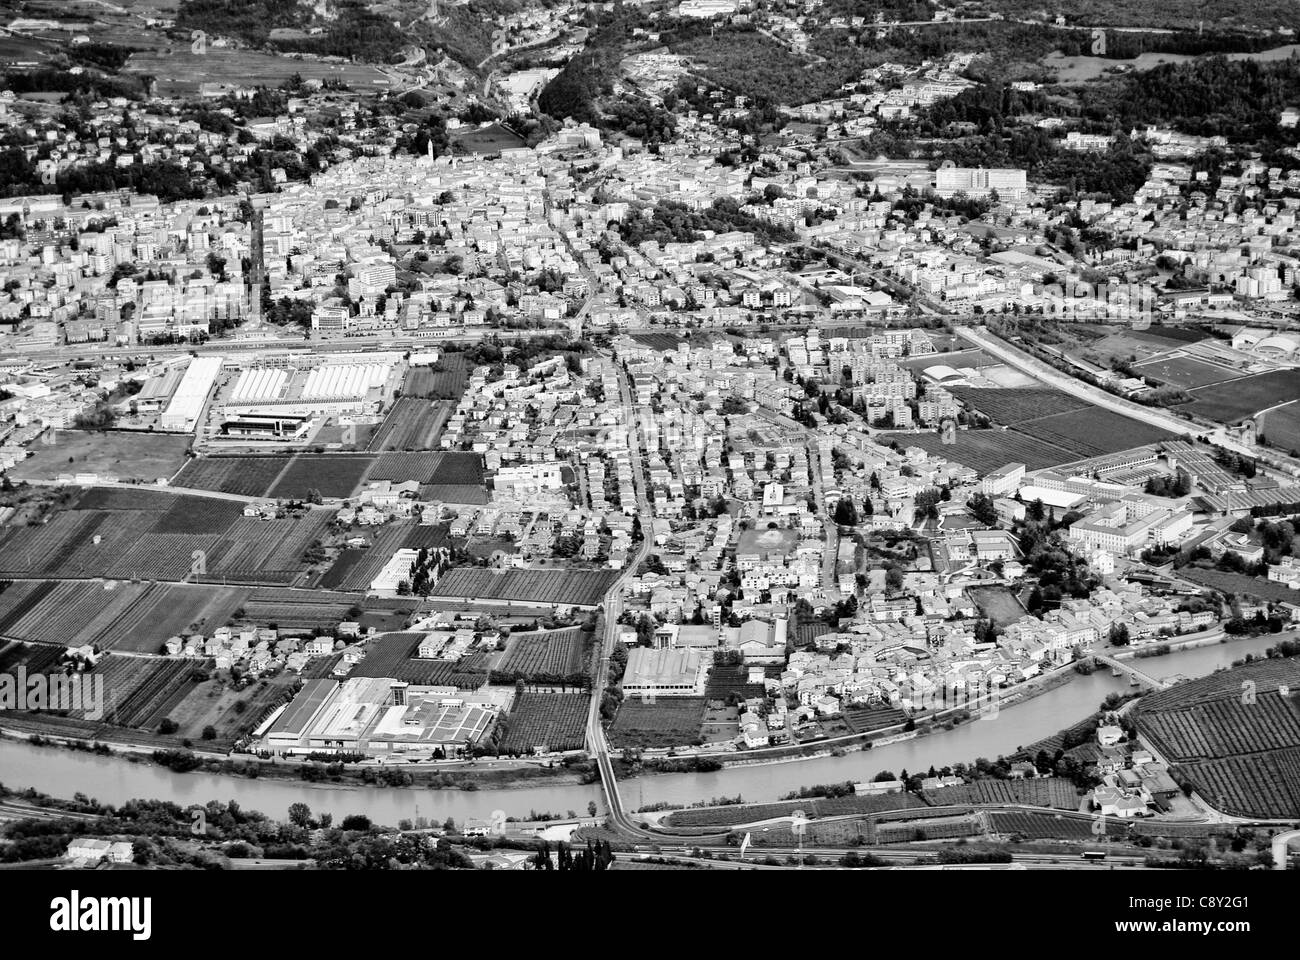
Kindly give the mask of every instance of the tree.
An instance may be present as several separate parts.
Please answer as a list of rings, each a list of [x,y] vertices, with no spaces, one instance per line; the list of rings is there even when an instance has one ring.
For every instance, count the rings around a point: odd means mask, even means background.
[[[858,510],[850,497],[845,496],[838,501],[834,510],[833,519],[837,524],[845,526],[856,526],[859,521]]]
[[[312,821],[312,816],[311,811],[308,805],[302,802],[296,802],[291,804],[288,810],[288,814],[290,822],[304,829],[310,828]]]
[[[997,512],[992,498],[982,493],[977,493],[970,497],[966,504],[968,512],[978,521],[987,526],[994,526],[997,521]]]
[[[1129,631],[1126,625],[1122,623],[1113,623],[1110,627],[1108,633],[1108,639],[1110,644],[1114,646],[1127,646],[1130,642],[1130,638]]]
[[[886,586],[889,591],[894,593],[898,592],[902,589],[904,580],[904,571],[902,567],[896,564],[890,564],[886,571]]]

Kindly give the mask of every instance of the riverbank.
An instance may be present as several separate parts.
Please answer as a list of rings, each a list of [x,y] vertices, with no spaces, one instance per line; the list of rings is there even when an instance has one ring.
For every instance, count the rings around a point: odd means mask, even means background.
[[[619,779],[633,779],[644,776],[659,776],[694,771],[658,768],[654,765],[667,760],[679,764],[697,760],[717,763],[719,769],[773,765],[839,756],[917,739],[952,730],[961,724],[985,716],[996,717],[1004,708],[1028,702],[1065,684],[1080,673],[1071,662],[1016,686],[1012,691],[981,707],[979,700],[974,701],[975,710],[966,703],[901,723],[874,730],[781,747],[742,751],[697,753],[683,752],[669,756],[651,758],[634,767],[618,761]]]
[[[458,761],[436,764],[350,764],[239,755],[229,755],[186,749],[168,749],[114,741],[89,741],[78,738],[49,736],[24,728],[0,725],[0,739],[21,742],[44,749],[59,749],[122,759],[129,763],[160,766],[177,773],[199,772],[246,780],[272,780],[360,787],[414,788],[464,791],[525,789],[540,785],[583,786],[598,782],[594,764],[587,760],[575,763],[492,760]]]

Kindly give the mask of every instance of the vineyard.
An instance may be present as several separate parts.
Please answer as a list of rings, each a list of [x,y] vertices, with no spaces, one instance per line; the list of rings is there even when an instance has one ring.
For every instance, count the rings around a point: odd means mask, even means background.
[[[1074,817],[1024,811],[1010,812],[989,812],[985,815],[990,833],[1008,837],[1019,836],[1028,839],[1052,839],[1086,841],[1093,837],[1094,822],[1090,818]],[[1110,818],[1106,823],[1107,834],[1114,836],[1127,835],[1127,824],[1115,818]]]
[[[298,629],[332,628],[341,622],[350,619],[354,607],[360,599],[358,595],[343,593],[266,588],[254,590],[244,605],[246,619],[251,623],[274,624],[281,628]]]
[[[103,578],[126,580],[179,580],[206,579],[212,581],[292,583],[308,569],[302,558],[306,548],[323,534],[333,512],[314,508],[300,517],[266,521],[244,518],[240,502],[207,497],[154,491],[95,488],[84,494],[74,507],[55,514],[44,524],[9,529],[0,536],[0,576],[64,579]]]
[[[1088,403],[1063,392],[1049,388],[1009,388],[987,389],[964,387],[951,387],[948,391],[968,409],[984,414],[996,423],[1010,426],[1025,421],[1056,414],[1071,412],[1089,407]]]
[[[194,671],[207,665],[208,661],[185,659],[118,657],[110,655],[93,669],[92,674],[103,676],[106,699],[105,721],[111,724],[153,731],[169,713],[192,689]]]
[[[977,780],[958,786],[953,786],[924,791],[922,795],[926,802],[934,806],[943,806],[955,804],[1019,804],[1048,807],[1066,810],[1077,810],[1079,806],[1078,791],[1072,782],[1063,778],[1039,778],[1016,780],[988,779]]]
[[[1173,777],[1190,783],[1197,793],[1215,808],[1238,817],[1294,818],[1300,815],[1300,658],[1265,660],[1181,684],[1143,698],[1133,716],[1138,730],[1169,762]]]
[[[282,456],[262,457],[218,457],[197,458],[190,461],[175,479],[172,485],[250,497],[264,496],[288,464],[290,459]]]
[[[498,571],[482,568],[456,568],[445,573],[432,592],[433,596],[463,598],[469,600],[501,600],[534,603],[596,606],[619,574],[614,570],[536,570],[514,569]]]
[[[1032,437],[1054,445],[1070,454],[1070,461],[1114,453],[1172,438],[1172,434],[1164,430],[1101,408],[1089,407],[1081,410],[1042,417],[1017,424],[1016,429]]]
[[[279,499],[305,499],[313,490],[326,498],[342,499],[352,496],[363,481],[374,460],[373,456],[357,455],[297,454],[268,492],[268,496]]]
[[[906,723],[907,715],[899,708],[883,706],[859,706],[845,708],[840,715],[851,733],[864,733]]]
[[[715,663],[709,670],[704,696],[712,700],[724,700],[731,695],[739,699],[746,699],[763,696],[765,688],[762,683],[748,683],[748,668],[741,664],[723,664]]]
[[[403,397],[415,397],[430,400],[443,400],[458,401],[464,392],[469,372],[464,355],[457,353],[445,353],[437,365],[442,369],[436,370],[428,366],[420,366],[409,368],[401,389]]]
[[[884,844],[951,839],[980,835],[983,831],[981,823],[977,817],[969,816],[960,816],[925,820],[875,824],[874,842]]]
[[[56,668],[64,653],[64,649],[60,646],[0,641],[0,672],[11,674],[23,667],[30,674],[51,671]]]
[[[83,581],[53,582],[16,584],[0,596],[0,634],[26,640],[67,645],[94,644],[101,649],[159,653],[164,640],[185,631],[224,624],[238,609],[246,592],[235,588]]]
[[[502,742],[502,751],[512,754],[527,754],[541,748],[554,752],[582,749],[585,743],[585,732],[590,701],[589,695],[577,693],[544,693],[524,692],[517,697],[511,711],[504,720],[506,732]]]
[[[492,683],[508,685],[520,680],[529,684],[580,685],[584,682],[583,653],[585,635],[578,626],[549,632],[513,634],[509,639],[506,652],[492,675]]]
[[[444,402],[433,402],[412,397],[402,397],[396,401],[368,443],[367,450],[375,451],[425,450],[436,446],[443,427],[451,412],[451,404]]]
[[[453,484],[458,483],[479,484],[483,482],[482,457],[474,453],[422,451],[418,452],[390,452],[379,456],[369,475],[370,480],[389,480],[393,482],[415,481],[422,484]]]
[[[701,739],[701,727],[707,706],[707,699],[703,697],[662,697],[651,703],[632,697],[623,700],[616,716],[608,731],[611,746],[620,749],[624,747],[661,748],[699,743]]]
[[[807,818],[819,818],[860,814],[865,816],[924,809],[926,805],[913,794],[900,792],[887,794],[858,796],[854,794],[838,797],[817,797],[768,803],[733,805],[687,809],[671,813],[663,822],[672,827],[729,827],[773,818],[790,816],[797,810],[802,810]]]

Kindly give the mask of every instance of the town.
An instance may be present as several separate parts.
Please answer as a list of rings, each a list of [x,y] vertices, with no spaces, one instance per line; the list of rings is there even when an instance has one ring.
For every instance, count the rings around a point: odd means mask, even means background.
[[[323,13],[298,6],[269,32],[189,2],[176,13],[12,18],[3,31],[0,103],[0,675],[83,674],[109,693],[90,709],[3,709],[0,730],[10,737],[149,752],[164,765],[393,786],[466,784],[481,772],[597,783],[605,815],[566,820],[605,868],[605,846],[696,835],[744,851],[842,843],[846,816],[866,845],[963,838],[1161,839],[1228,822],[1269,830],[1300,820],[1297,632],[1300,628],[1300,67],[1263,55],[1294,35],[1285,23],[1221,37],[1232,58],[1176,29],[1149,35],[942,3],[857,8],[831,0],[685,0],[681,3],[505,5],[486,33],[465,25],[482,7],[445,2]],[[863,773],[891,745],[938,742],[960,725],[1004,723],[1091,680],[1110,677],[1105,705],[1002,740],[1000,759]],[[632,800],[657,774],[713,772],[846,758],[835,784],[759,804]],[[1250,86],[1250,116],[1199,122],[1138,95],[1145,82],[1158,89]],[[72,862],[131,860],[117,836],[75,841]],[[802,66],[788,95],[736,51]],[[502,836],[480,815],[446,836]],[[1005,56],[1012,29],[1043,55]]]

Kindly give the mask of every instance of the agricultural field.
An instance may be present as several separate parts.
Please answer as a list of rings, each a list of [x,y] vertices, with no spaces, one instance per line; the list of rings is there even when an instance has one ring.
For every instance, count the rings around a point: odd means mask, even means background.
[[[307,59],[300,59],[243,49],[208,47],[204,56],[193,53],[188,42],[167,49],[135,52],[127,62],[123,72],[145,74],[158,79],[158,96],[195,96],[201,82],[220,82],[235,85],[278,87],[294,75],[301,75],[304,80],[339,80],[358,91],[387,91],[389,82],[377,67],[363,64],[328,63]]]
[[[286,671],[258,681],[248,687],[238,690],[216,678],[192,684],[184,698],[172,707],[167,716],[179,725],[175,736],[198,742],[205,727],[212,726],[216,732],[215,743],[225,745],[251,733],[271,710],[292,698],[297,679],[296,675]]]
[[[1214,589],[1226,594],[1256,598],[1276,602],[1295,602],[1300,596],[1297,591],[1281,583],[1260,577],[1255,577],[1244,574],[1193,565],[1187,565],[1177,572],[1183,578]]]
[[[1048,416],[1022,422],[1014,428],[1032,437],[1056,445],[1070,454],[1073,460],[1105,455],[1172,438],[1169,432],[1104,409],[1091,407],[1082,410]]]
[[[510,712],[503,719],[506,729],[502,742],[502,751],[511,754],[529,754],[543,747],[548,751],[566,751],[583,749],[585,742],[585,735],[590,699],[586,693],[551,693],[525,692],[517,696]]]
[[[430,400],[443,400],[458,402],[464,392],[470,371],[463,353],[446,353],[441,356],[436,368],[429,366],[418,366],[409,368],[401,388],[402,396]]]
[[[483,128],[463,128],[452,135],[452,145],[455,150],[471,154],[499,154],[502,150],[525,146],[526,142],[511,130],[500,123],[495,123]]]
[[[943,806],[965,804],[981,805],[988,804],[1017,804],[1048,807],[1073,811],[1079,808],[1079,793],[1072,782],[1063,778],[1041,778],[1024,780],[981,779],[959,786],[944,787],[923,792],[924,801],[934,806]]]
[[[1090,404],[1063,392],[1049,388],[984,389],[964,387],[953,387],[948,391],[966,407],[984,414],[999,424],[1013,426],[1024,421],[1054,414],[1065,413],[1087,408]]]
[[[1257,425],[1257,435],[1260,441],[1266,441],[1269,445],[1295,455],[1300,455],[1300,401],[1294,401],[1287,404],[1268,411],[1259,418]]]
[[[227,623],[237,611],[247,591],[237,588],[172,584],[136,584],[111,581],[48,581],[16,584],[0,596],[0,634],[26,640],[67,645],[93,644],[102,650],[160,653],[164,640],[184,632],[201,631]]]
[[[884,844],[953,839],[981,835],[983,831],[982,824],[976,816],[957,816],[895,823],[883,823],[875,825],[874,842]]]
[[[271,625],[287,629],[330,629],[358,614],[359,594],[268,588],[252,590],[243,606],[244,618],[251,623]]]
[[[216,456],[195,458],[187,464],[174,481],[175,486],[185,487],[250,497],[264,497],[289,462],[289,458],[279,456],[245,457]]]
[[[864,733],[906,723],[907,716],[901,709],[885,706],[853,706],[842,709],[840,716],[849,733]]]
[[[495,570],[474,567],[452,569],[443,575],[432,592],[432,596],[464,598],[470,600],[490,600],[567,605],[596,606],[619,574],[614,570],[531,570],[523,569]]]
[[[85,492],[70,508],[53,514],[44,524],[0,530],[0,576],[66,579],[171,580],[200,579],[242,582],[291,583],[307,569],[302,554],[313,541],[322,537],[332,512],[326,509],[308,509],[296,518],[267,521],[244,519],[241,502],[151,489],[94,488]]]
[[[1300,657],[1260,661],[1184,683],[1143,697],[1133,716],[1138,730],[1170,762],[1172,775],[1190,782],[1200,797],[1217,809],[1234,816],[1272,818],[1300,818]]]
[[[14,641],[0,640],[0,672],[11,674],[23,667],[30,674],[55,670],[65,651],[59,646],[42,644],[27,644]]]
[[[423,528],[412,521],[403,520],[389,522],[377,528],[372,527],[349,529],[347,536],[359,535],[370,537],[370,547],[344,549],[321,578],[319,585],[327,589],[348,592],[362,592],[367,590],[375,577],[399,548],[441,545],[433,541],[436,535],[424,531],[429,530],[441,530],[445,533],[445,525]]]
[[[305,499],[314,489],[324,498],[344,499],[352,496],[363,481],[374,460],[373,456],[342,454],[297,454],[268,492],[268,496],[279,499]]]
[[[691,827],[725,827],[792,815],[795,810],[802,810],[807,818],[816,818],[860,814],[864,816],[925,809],[924,802],[911,793],[894,793],[875,796],[850,795],[832,798],[818,797],[767,803],[715,806],[674,811],[665,818],[664,823],[674,828]],[[900,813],[904,818],[912,814]]]
[[[742,664],[728,665],[715,663],[710,669],[706,683],[705,696],[711,700],[725,700],[730,696],[741,699],[763,696],[765,687],[760,683],[748,683],[748,668]]]
[[[1294,819],[1300,815],[1300,746],[1259,755],[1237,756],[1222,759],[1171,765],[1171,773],[1191,782],[1197,794],[1214,808],[1230,815],[1266,819]]]
[[[118,726],[154,731],[171,709],[189,693],[194,683],[193,675],[208,665],[202,660],[157,657],[153,658],[123,657],[109,654],[87,674],[104,677],[105,711],[103,722]],[[87,719],[78,711],[71,711],[73,719]]]
[[[652,703],[636,697],[629,697],[624,699],[613,722],[608,728],[610,743],[617,750],[625,747],[642,748],[661,748],[702,743],[701,728],[708,702],[706,697],[659,697]]]
[[[387,480],[397,483],[415,480],[422,484],[482,484],[484,477],[483,460],[479,454],[463,452],[421,451],[417,452],[390,452],[382,454],[378,457],[368,476],[368,480]]]
[[[402,397],[397,400],[371,438],[367,446],[369,451],[414,450],[424,450],[435,447],[443,428],[453,409],[453,404],[445,401],[433,402],[411,397]]]
[[[1166,357],[1136,364],[1135,369],[1141,376],[1155,379],[1167,384],[1183,389],[1188,389],[1212,385],[1240,377],[1240,372],[1214,364],[1184,356]]]
[[[1270,407],[1300,398],[1300,369],[1279,370],[1191,390],[1192,401],[1179,405],[1179,409],[1225,424],[1234,423]]]
[[[185,463],[191,437],[128,431],[104,431],[57,430],[53,434],[55,442],[49,445],[37,443],[30,448],[35,453],[9,469],[8,476],[14,480],[52,480],[63,474],[93,474],[127,480],[151,483],[161,478],[171,478]]]
[[[1086,841],[1093,837],[1093,823],[1088,819],[1027,811],[1010,812],[990,812],[985,815],[990,833],[1006,836],[1018,836],[1028,839],[1053,839]],[[1127,833],[1127,825],[1113,817],[1106,821],[1107,832],[1113,835],[1123,835]]]
[[[504,655],[492,673],[492,683],[508,685],[520,680],[528,684],[581,685],[585,678],[583,655],[586,634],[577,626],[563,629],[533,633],[518,633],[511,635]]]
[[[880,435],[883,442],[896,442],[903,448],[917,446],[934,456],[938,456],[967,466],[984,475],[1013,462],[1025,463],[1029,470],[1045,469],[1077,458],[1053,445],[1010,430],[990,429],[986,430],[958,430],[954,444],[944,444],[938,432],[906,433],[887,433]]]

